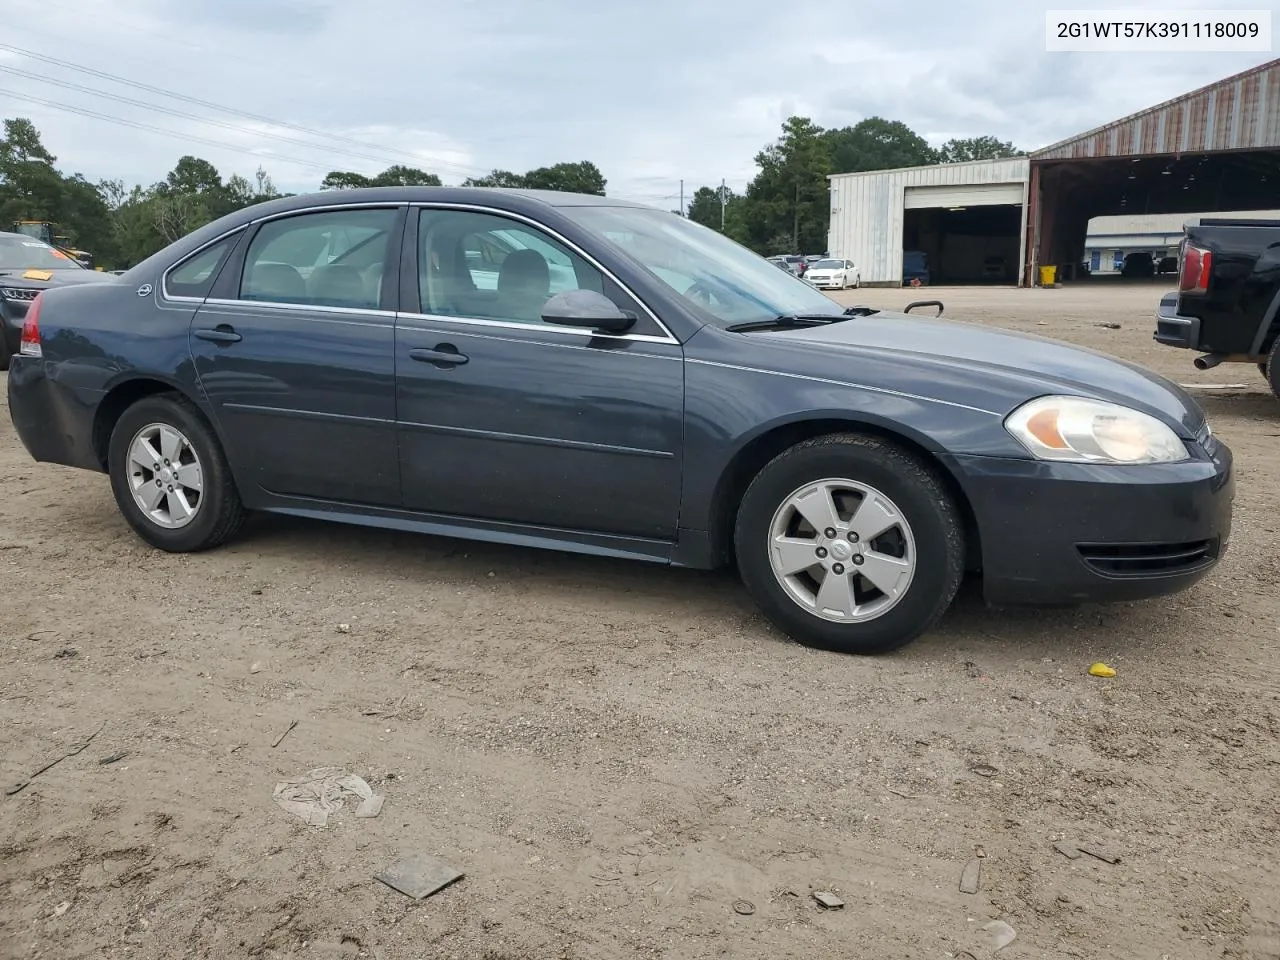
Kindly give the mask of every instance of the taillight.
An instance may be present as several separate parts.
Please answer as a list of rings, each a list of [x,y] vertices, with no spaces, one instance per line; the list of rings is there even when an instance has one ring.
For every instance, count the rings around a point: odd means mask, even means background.
[[[1184,250],[1183,261],[1180,273],[1179,286],[1180,294],[1203,294],[1207,292],[1212,269],[1212,252],[1187,243]]]
[[[43,292],[37,295],[28,308],[25,318],[21,335],[20,348],[20,354],[25,356],[42,357],[42,347],[39,326],[39,313],[43,296]]]

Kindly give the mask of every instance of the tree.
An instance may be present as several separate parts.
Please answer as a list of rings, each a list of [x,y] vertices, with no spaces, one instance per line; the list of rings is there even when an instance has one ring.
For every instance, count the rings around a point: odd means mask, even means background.
[[[325,176],[321,182],[321,190],[346,189],[367,187],[371,185],[371,179],[358,173],[346,171],[332,171]]]
[[[731,234],[731,229],[739,219],[739,211],[743,198],[736,194],[728,187],[723,188],[724,200],[722,209],[721,188],[703,186],[695,191],[689,204],[687,214],[688,218],[703,225],[727,234]]]
[[[742,239],[758,251],[776,247],[780,237],[787,237],[789,249],[770,251],[792,253],[826,249],[829,220],[829,189],[826,177],[830,169],[830,152],[824,131],[807,118],[792,116],[783,125],[782,136],[755,156],[760,171],[747,188],[742,220]]]
[[[394,165],[371,178],[353,171],[333,171],[327,174],[321,183],[321,190],[360,188],[382,186],[441,186],[442,182],[437,175],[415,168],[399,165]]]
[[[827,131],[825,135],[830,151],[831,173],[844,173],[890,169],[931,164],[937,162],[937,155],[925,140],[900,121],[890,121],[877,116],[861,120],[857,125]]]
[[[38,220],[56,220],[62,203],[62,178],[53,165],[55,159],[44,147],[33,123],[24,117],[3,121],[4,136],[0,141],[0,229],[8,230],[14,221],[25,219]]]
[[[598,167],[590,161],[582,161],[574,163],[561,162],[552,166],[538,168],[528,172],[524,177],[526,188],[600,195],[605,195],[606,181]]]
[[[442,182],[439,176],[422,170],[401,165],[394,165],[373,178],[372,185],[377,186],[441,186]]]
[[[508,170],[495,169],[486,175],[465,180],[462,186],[531,189],[535,189],[604,195],[607,182],[598,167],[590,161],[564,162],[550,166],[537,168],[524,174],[518,174]]]
[[[979,160],[1001,159],[1023,155],[1011,142],[1001,141],[993,136],[986,135],[972,138],[948,140],[938,151],[938,160],[942,163],[952,163]]]
[[[495,169],[491,173],[477,178],[468,178],[462,182],[464,186],[499,188],[526,188],[525,176],[507,170]]]

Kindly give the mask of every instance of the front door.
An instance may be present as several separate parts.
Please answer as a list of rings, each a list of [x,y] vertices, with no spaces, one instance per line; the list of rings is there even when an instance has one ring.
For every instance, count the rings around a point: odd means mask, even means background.
[[[399,503],[399,476],[395,442],[394,313],[392,309],[404,208],[361,207],[296,214],[263,222],[252,237],[243,260],[219,277],[213,296],[198,309],[191,326],[191,350],[200,384],[213,408],[238,477],[274,494],[386,506]]]
[[[673,541],[678,517],[683,437],[683,357],[681,347],[602,272],[550,234],[522,220],[473,210],[423,209],[412,213],[408,236],[417,235],[419,312],[401,314],[397,323],[396,356],[399,443],[405,507],[429,513]],[[645,318],[626,336],[605,336],[541,322],[541,307],[551,295],[569,289],[594,289]]]

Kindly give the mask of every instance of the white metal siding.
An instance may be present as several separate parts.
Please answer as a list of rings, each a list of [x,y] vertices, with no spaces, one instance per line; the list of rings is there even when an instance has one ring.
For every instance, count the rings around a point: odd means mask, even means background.
[[[1007,204],[1022,204],[1023,188],[1021,181],[1006,184],[912,187],[906,187],[904,195],[904,209],[941,208]]]
[[[1024,157],[1015,159],[939,165],[862,173],[836,175],[830,178],[831,196],[831,215],[828,239],[828,254],[833,257],[852,260],[858,266],[864,283],[896,283],[901,281],[904,199],[907,188],[977,185],[1017,185],[1019,196],[1015,202],[1024,203],[1029,177],[1029,160]]]

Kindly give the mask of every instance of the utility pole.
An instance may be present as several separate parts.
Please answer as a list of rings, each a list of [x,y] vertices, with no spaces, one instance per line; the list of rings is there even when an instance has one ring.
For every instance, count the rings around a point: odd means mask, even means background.
[[[680,181],[680,215],[683,217],[687,216],[687,212],[685,208],[684,197],[684,182],[682,178]]]
[[[725,197],[725,181],[723,177],[720,190],[721,212],[721,220],[720,229],[722,233],[724,233],[725,227],[725,210],[726,206]]]

